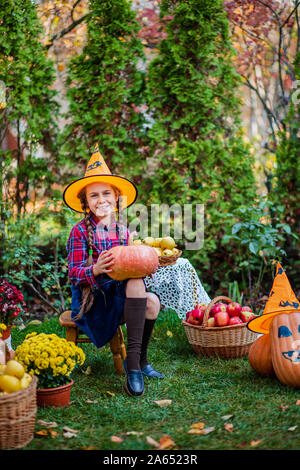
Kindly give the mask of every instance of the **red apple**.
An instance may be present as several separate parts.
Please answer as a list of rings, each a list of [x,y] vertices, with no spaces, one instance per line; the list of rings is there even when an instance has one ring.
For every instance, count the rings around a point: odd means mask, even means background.
[[[241,310],[243,312],[247,312],[245,311],[249,312],[252,312],[252,309],[248,306],[243,306]]]
[[[226,312],[226,304],[224,304],[220,302],[216,304],[212,307],[212,308],[210,312],[211,316],[216,316],[214,315],[218,312],[222,312],[220,311]]]
[[[186,321],[188,322],[189,317],[192,312],[193,311],[190,311],[186,313]]]
[[[200,303],[196,305],[195,308],[196,309],[200,309],[200,310],[204,309],[205,310],[207,306],[208,305],[204,303]]]
[[[215,319],[214,317],[210,317],[209,319],[208,317],[207,326],[210,327],[214,327],[216,326]]]
[[[217,312],[216,312],[214,316],[215,322],[217,327],[218,326],[225,326],[228,324],[229,320],[229,316],[227,312],[222,310]]]
[[[231,303],[227,305],[227,309],[226,310],[230,317],[237,316],[239,316],[241,312],[242,308],[242,307],[239,303],[235,302],[231,302]]]
[[[244,323],[240,317],[238,316],[231,316],[228,325],[233,325],[242,324]]]
[[[256,315],[251,311],[243,311],[240,316],[241,320],[245,323],[246,323],[253,319]]]
[[[204,314],[204,311],[198,309],[194,309],[190,314],[189,317],[188,322],[195,325],[200,325],[202,322]]]

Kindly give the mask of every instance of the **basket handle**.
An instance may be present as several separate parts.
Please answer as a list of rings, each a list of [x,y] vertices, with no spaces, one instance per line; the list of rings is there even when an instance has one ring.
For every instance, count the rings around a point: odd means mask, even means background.
[[[231,303],[232,301],[231,299],[225,296],[219,296],[217,297],[216,297],[212,300],[211,301],[206,308],[203,319],[202,325],[203,327],[207,327],[207,323],[209,314],[213,306],[220,301],[227,301],[225,302]]]

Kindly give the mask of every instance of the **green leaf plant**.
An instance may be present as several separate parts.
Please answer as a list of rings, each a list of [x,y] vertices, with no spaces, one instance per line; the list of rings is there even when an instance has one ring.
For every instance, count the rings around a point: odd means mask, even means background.
[[[281,261],[286,254],[283,248],[287,235],[297,239],[299,238],[291,229],[289,225],[281,222],[284,207],[280,205],[276,206],[264,196],[261,200],[250,205],[246,205],[236,209],[227,215],[231,222],[231,229],[223,237],[223,244],[230,244],[231,247],[237,246],[237,266],[242,275],[243,280],[248,279],[248,291],[250,299],[256,297],[262,288],[262,281],[267,268],[275,260]],[[253,273],[258,273],[255,280]]]

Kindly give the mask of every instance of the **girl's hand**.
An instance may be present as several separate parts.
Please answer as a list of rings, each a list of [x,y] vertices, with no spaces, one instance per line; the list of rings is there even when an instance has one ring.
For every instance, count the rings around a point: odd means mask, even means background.
[[[97,262],[93,266],[93,272],[94,276],[96,276],[103,273],[111,272],[113,270],[109,268],[114,264],[115,259],[113,253],[109,251],[102,251],[99,256]]]

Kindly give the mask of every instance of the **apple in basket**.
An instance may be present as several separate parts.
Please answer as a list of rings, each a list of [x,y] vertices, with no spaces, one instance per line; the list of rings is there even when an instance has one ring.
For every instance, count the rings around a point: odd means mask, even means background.
[[[226,308],[227,308],[226,304],[220,302],[216,304],[211,308],[210,314],[211,316],[215,316],[216,313],[221,312],[221,311],[226,312]]]
[[[242,310],[242,306],[238,303],[236,302],[232,302],[228,304],[226,310],[230,317],[239,316]]]
[[[187,321],[192,324],[195,325],[199,325],[202,323],[204,314],[204,310],[196,309],[194,309],[190,314]]]
[[[196,309],[204,310],[204,312],[207,306],[208,305],[204,303],[200,303],[196,305],[195,308]]]
[[[242,319],[238,316],[231,316],[229,320],[228,325],[235,325],[242,324],[244,323]]]
[[[243,322],[246,323],[253,319],[253,318],[257,316],[251,311],[242,311],[240,317]]]
[[[188,322],[189,318],[190,314],[191,316],[192,311],[190,311],[186,313],[186,322]]]
[[[217,327],[218,326],[224,326],[228,325],[229,319],[230,318],[227,312],[222,310],[217,312],[216,312],[214,316],[215,322]]]
[[[216,326],[215,319],[214,317],[209,317],[207,321],[207,326],[210,327],[214,327]]]
[[[242,312],[246,311],[251,312],[253,312],[251,308],[252,307],[247,306],[243,306],[241,310]]]

